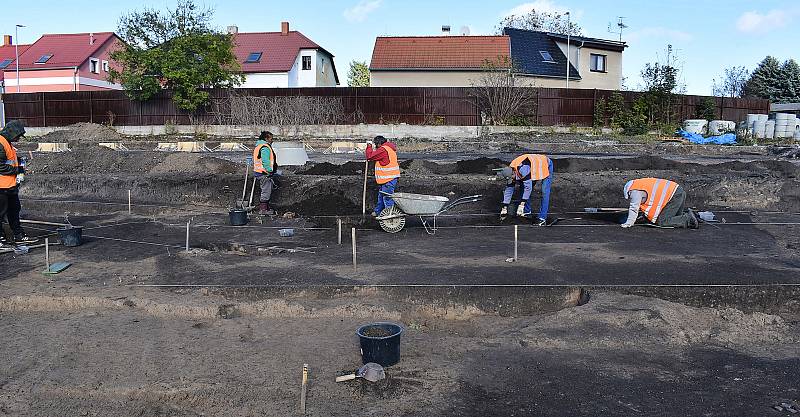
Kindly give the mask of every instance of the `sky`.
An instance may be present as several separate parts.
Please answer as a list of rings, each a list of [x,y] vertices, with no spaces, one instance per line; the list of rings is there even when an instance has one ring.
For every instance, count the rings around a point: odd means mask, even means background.
[[[500,20],[508,14],[532,9],[561,12],[569,10],[574,19],[584,30],[584,36],[618,40],[618,34],[609,33],[608,26],[622,16],[627,27],[623,32],[623,41],[629,43],[623,58],[623,70],[627,87],[634,89],[641,86],[640,71],[647,62],[665,62],[667,45],[671,44],[688,94],[711,94],[712,79],[719,79],[725,67],[744,66],[751,70],[768,54],[782,60],[793,58],[800,61],[800,2],[781,0],[573,0],[426,0],[309,0],[289,1],[259,0],[197,0],[196,3],[215,9],[214,22],[220,30],[235,24],[241,32],[280,31],[280,21],[289,21],[292,29],[300,31],[333,54],[340,78],[344,85],[350,60],[370,61],[376,35],[438,35],[442,25],[450,25],[455,33],[466,26],[473,35],[492,34]],[[45,33],[70,33],[115,31],[120,14],[148,6],[161,9],[174,6],[176,0],[126,0],[104,1],[89,0],[51,1],[28,0],[14,3],[14,7],[0,14],[0,33],[13,35],[16,23],[26,25],[20,30],[19,39],[23,44],[32,42]]]

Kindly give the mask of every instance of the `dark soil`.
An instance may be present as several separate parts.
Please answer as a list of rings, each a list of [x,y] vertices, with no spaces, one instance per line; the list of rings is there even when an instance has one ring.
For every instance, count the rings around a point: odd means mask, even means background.
[[[381,327],[377,326],[373,326],[367,328],[362,331],[363,335],[367,337],[381,338],[385,337],[392,336],[393,333]]]
[[[507,165],[509,163],[496,158],[490,158],[482,157],[476,159],[456,162],[456,172],[459,174],[492,174],[492,169],[501,168]]]
[[[325,175],[338,176],[359,175],[363,175],[365,163],[360,162],[351,161],[341,165],[334,164],[327,162],[316,163],[307,169],[296,172],[300,175]]]

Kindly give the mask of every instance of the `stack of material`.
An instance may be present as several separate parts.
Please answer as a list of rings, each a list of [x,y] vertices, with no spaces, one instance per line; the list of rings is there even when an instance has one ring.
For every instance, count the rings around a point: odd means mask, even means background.
[[[683,130],[690,133],[703,135],[708,132],[708,121],[703,119],[690,119],[684,121],[683,126]]]
[[[102,142],[98,144],[99,146],[108,148],[113,150],[120,151],[127,151],[129,150],[123,143],[119,142]]]
[[[204,142],[177,142],[177,151],[182,152],[211,152],[211,149],[206,146]]]
[[[250,149],[242,143],[236,142],[222,142],[221,144],[212,150],[215,151],[249,151]]]
[[[341,141],[336,141],[331,143],[331,146],[326,149],[323,153],[328,154],[355,153],[364,152],[366,148],[366,144],[362,143]]]
[[[792,138],[797,130],[797,119],[794,114],[788,113],[775,113],[775,127],[774,138]]]
[[[171,142],[159,142],[157,145],[156,151],[177,151],[178,147],[177,143]]]
[[[52,153],[59,152],[66,152],[70,151],[67,143],[39,143],[36,152],[48,152]]]
[[[735,132],[736,128],[736,123],[732,121],[718,120],[712,120],[708,125],[708,134],[714,136],[721,135],[727,133]]]

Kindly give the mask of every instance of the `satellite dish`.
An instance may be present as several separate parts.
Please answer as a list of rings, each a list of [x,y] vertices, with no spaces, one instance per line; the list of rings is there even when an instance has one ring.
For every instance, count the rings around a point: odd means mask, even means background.
[[[463,36],[469,36],[470,34],[470,30],[468,26],[461,26],[460,30],[460,34]]]

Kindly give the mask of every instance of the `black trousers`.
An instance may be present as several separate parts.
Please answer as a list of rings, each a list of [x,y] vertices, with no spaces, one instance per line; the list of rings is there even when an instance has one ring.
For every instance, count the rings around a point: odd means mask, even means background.
[[[0,191],[0,226],[7,219],[9,225],[15,237],[20,237],[24,236],[24,230],[21,225],[20,219],[21,205],[19,198],[19,194],[17,189],[5,189]]]

